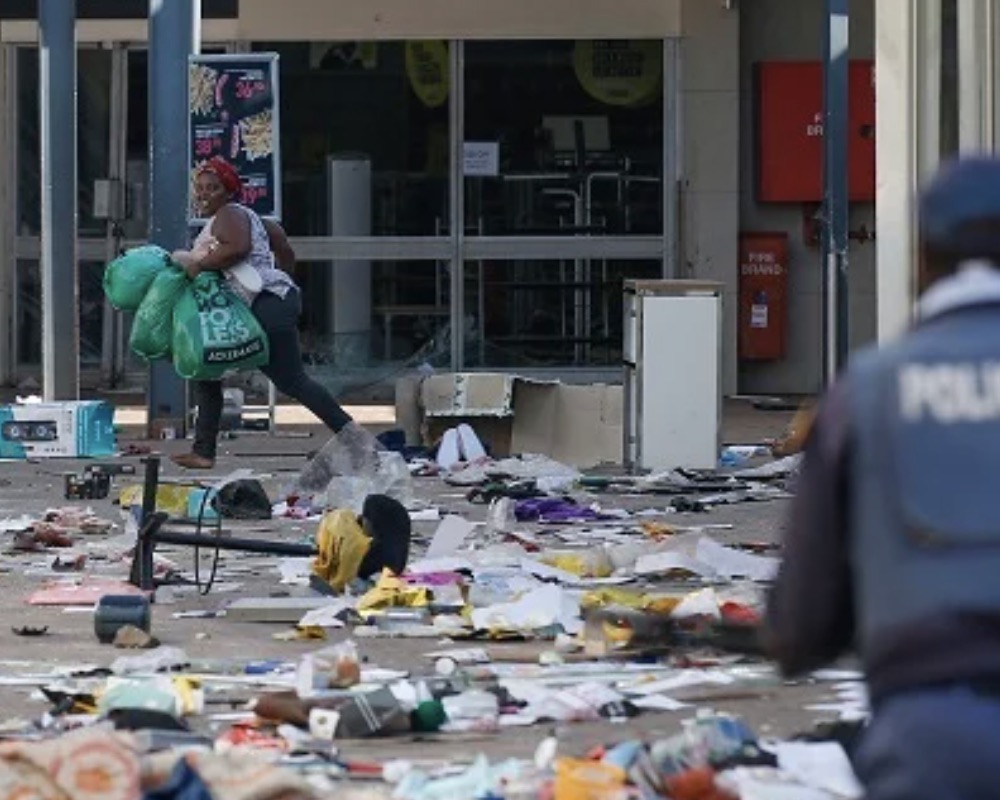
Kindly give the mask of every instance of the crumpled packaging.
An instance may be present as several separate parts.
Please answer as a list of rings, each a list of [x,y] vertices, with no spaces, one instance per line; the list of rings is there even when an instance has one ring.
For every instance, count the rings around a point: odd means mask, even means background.
[[[376,585],[358,600],[357,611],[362,615],[395,607],[426,607],[431,602],[431,592],[426,586],[411,586],[402,579],[395,576],[387,568],[382,573]]]
[[[187,515],[189,496],[194,489],[192,485],[169,484],[162,484],[157,487],[156,498],[156,511],[165,513],[177,517],[183,517]],[[142,505],[144,486],[137,484],[123,487],[120,494],[119,502],[122,509],[128,509]]]
[[[325,514],[318,529],[316,539],[318,553],[313,563],[313,573],[326,582],[338,593],[343,592],[346,585],[356,578],[362,562],[371,547],[372,540],[365,533],[355,514],[351,511],[341,509]]]
[[[583,610],[611,606],[620,606],[634,610],[640,610],[655,614],[669,615],[679,605],[683,598],[679,596],[636,592],[628,590],[612,588],[604,588],[588,592],[582,596],[580,603]]]

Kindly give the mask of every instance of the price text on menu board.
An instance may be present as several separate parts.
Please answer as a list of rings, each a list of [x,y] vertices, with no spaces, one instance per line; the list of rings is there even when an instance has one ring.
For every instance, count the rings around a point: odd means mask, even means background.
[[[220,156],[237,169],[243,181],[241,202],[264,217],[281,218],[278,80],[278,55],[269,54],[193,56],[189,64],[189,135],[190,197],[193,202],[195,178],[200,167],[211,158]],[[202,221],[192,201],[189,216],[194,221]]]

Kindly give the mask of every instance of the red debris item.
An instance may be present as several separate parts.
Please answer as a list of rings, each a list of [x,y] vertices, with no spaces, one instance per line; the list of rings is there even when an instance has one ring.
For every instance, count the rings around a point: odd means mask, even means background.
[[[734,602],[726,602],[720,605],[720,613],[724,621],[732,623],[754,625],[761,623],[761,616],[756,610],[748,606]]]
[[[739,800],[732,795],[715,787],[715,771],[709,767],[704,767],[689,770],[666,779],[667,794],[674,800]]]
[[[52,581],[27,597],[27,602],[32,605],[55,606],[95,606],[102,596],[110,594],[146,596],[150,594],[126,582],[102,579],[85,578],[78,584],[70,584]]]
[[[252,747],[258,749],[286,752],[288,745],[284,739],[265,732],[251,724],[236,724],[216,739],[217,745],[233,747]]]

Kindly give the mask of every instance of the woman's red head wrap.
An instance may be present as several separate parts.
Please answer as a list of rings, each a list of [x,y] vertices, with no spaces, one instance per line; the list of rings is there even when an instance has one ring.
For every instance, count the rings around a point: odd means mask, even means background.
[[[200,172],[208,172],[215,175],[229,194],[235,194],[239,192],[242,186],[242,181],[238,172],[234,167],[221,157],[216,156],[212,158],[201,167]]]

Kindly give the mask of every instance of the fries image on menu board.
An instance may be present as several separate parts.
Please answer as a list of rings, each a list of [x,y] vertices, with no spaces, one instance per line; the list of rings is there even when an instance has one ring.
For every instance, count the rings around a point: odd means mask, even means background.
[[[243,151],[248,161],[252,161],[269,156],[273,151],[273,127],[272,114],[270,110],[266,110],[240,121],[239,126],[243,147]]]
[[[194,114],[201,116],[209,114],[216,107],[216,89],[218,74],[215,70],[200,64],[190,66],[189,98],[191,109]]]

